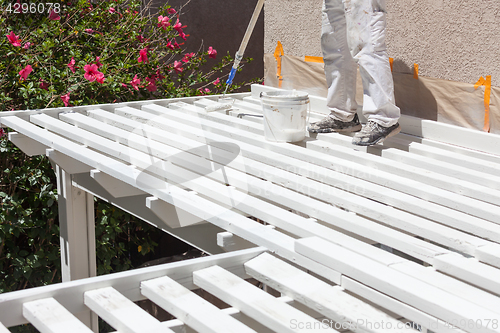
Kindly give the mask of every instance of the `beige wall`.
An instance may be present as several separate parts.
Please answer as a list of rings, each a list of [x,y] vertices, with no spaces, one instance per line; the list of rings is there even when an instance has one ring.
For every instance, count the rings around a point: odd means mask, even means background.
[[[420,75],[462,82],[475,83],[481,76],[492,75],[493,85],[500,86],[500,1],[496,0],[387,0],[388,20],[387,42],[389,55],[395,59],[395,72],[411,72],[414,63],[419,63]],[[278,39],[283,43],[285,53],[298,56],[320,56],[321,5],[323,0],[266,0],[265,11],[265,30],[264,49],[265,53],[273,53]]]

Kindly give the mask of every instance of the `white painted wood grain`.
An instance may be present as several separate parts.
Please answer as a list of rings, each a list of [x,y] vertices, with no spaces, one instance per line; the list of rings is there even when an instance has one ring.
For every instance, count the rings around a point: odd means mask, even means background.
[[[164,277],[141,282],[141,293],[160,306],[166,311],[182,321],[182,322],[200,332],[215,333],[250,333],[255,331],[244,325],[215,306],[168,277]]]
[[[344,292],[342,288],[338,286],[332,286],[296,268],[269,254],[265,253],[249,261],[245,264],[245,268],[248,274],[265,284],[285,294],[315,310],[345,327],[352,327],[351,331],[358,332],[386,332],[386,328],[390,326],[394,328],[390,332],[404,332],[404,329],[397,329],[399,321],[376,308]],[[379,323],[383,322],[389,325],[384,328],[365,325],[369,322],[374,323]]]
[[[296,241],[296,251],[306,256],[313,257],[320,262],[329,267],[334,267],[346,276],[420,310],[449,323],[472,320],[475,322],[481,320],[482,324],[472,329],[463,328],[471,332],[499,332],[500,328],[485,327],[487,320],[500,318],[500,315],[490,310],[467,301],[417,279],[363,257],[319,238],[309,238]]]
[[[65,308],[53,298],[47,298],[34,301],[23,303],[23,316],[41,332],[44,333],[65,333],[69,332],[82,333],[91,333],[92,331]]]
[[[87,306],[113,327],[121,332],[128,333],[136,333],[161,331],[164,332],[174,332],[162,326],[159,320],[153,317],[144,310],[127,298],[111,287],[107,287],[85,292],[84,297],[84,301]]]
[[[193,277],[195,284],[227,303],[237,308],[242,312],[277,332],[335,332],[335,330],[331,329],[320,322],[298,310],[288,305],[283,303],[264,291],[237,277],[217,266],[214,266],[206,269],[197,271],[193,273]],[[304,328],[306,324],[316,328],[313,330]],[[304,325],[304,327],[299,327],[299,325]]]

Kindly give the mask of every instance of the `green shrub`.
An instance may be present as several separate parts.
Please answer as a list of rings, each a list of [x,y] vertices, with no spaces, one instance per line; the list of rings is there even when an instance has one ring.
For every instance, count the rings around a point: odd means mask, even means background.
[[[225,87],[224,78],[228,74],[232,60],[229,55],[217,59],[217,52],[211,47],[195,53],[186,53],[183,46],[190,38],[178,12],[166,5],[153,16],[135,0],[102,0],[92,3],[86,0],[62,0],[59,7],[39,13],[40,6],[34,11],[17,6],[15,1],[0,0],[2,11],[0,21],[0,110],[19,110],[108,103],[159,98],[168,98],[220,93]],[[43,156],[28,157],[4,138],[0,140],[1,149],[0,220],[0,293],[60,281],[59,233],[57,211],[57,193],[54,173],[48,160]],[[103,274],[128,269],[136,265],[137,257],[153,251],[157,245],[151,236],[155,229],[100,201],[96,205],[96,226],[98,273]],[[229,91],[240,89],[243,84],[234,84]],[[207,64],[211,66],[208,71],[201,71]]]

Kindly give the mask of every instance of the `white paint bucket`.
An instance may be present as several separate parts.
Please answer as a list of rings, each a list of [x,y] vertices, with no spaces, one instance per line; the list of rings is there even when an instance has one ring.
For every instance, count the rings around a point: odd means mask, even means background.
[[[293,90],[294,91],[282,91],[262,92],[260,96],[263,109],[264,121],[264,132],[266,140],[276,142],[295,142],[303,140],[305,136],[309,98],[307,93]]]

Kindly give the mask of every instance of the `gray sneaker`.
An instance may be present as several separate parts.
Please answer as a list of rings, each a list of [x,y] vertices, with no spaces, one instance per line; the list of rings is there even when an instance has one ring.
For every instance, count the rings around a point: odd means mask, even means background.
[[[352,142],[353,144],[361,146],[367,146],[374,145],[378,143],[382,143],[386,138],[391,137],[399,133],[401,130],[399,123],[389,127],[384,127],[374,121],[369,120],[362,130],[354,135]]]
[[[362,127],[359,121],[358,115],[356,113],[353,120],[349,122],[344,122],[334,119],[330,116],[326,116],[325,118],[320,121],[315,123],[311,123],[309,127],[308,126],[308,131],[314,133],[321,133],[344,132],[355,132],[360,131]]]

